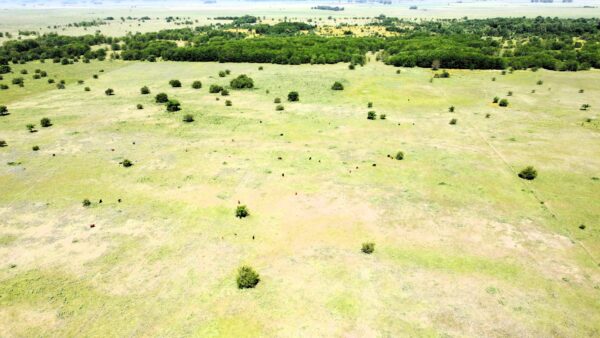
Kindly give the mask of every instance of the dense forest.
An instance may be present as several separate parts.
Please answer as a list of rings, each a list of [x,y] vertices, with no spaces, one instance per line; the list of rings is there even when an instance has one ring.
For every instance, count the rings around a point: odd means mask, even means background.
[[[482,69],[524,68],[544,68],[552,70],[574,71],[600,67],[600,21],[596,19],[523,18],[461,19],[416,21],[378,16],[369,24],[383,27],[393,35],[360,37],[351,34],[341,37],[317,35],[315,25],[299,22],[282,22],[271,25],[261,23],[254,16],[217,18],[230,23],[160,31],[152,33],[137,33],[118,38],[109,37],[99,34],[76,37],[48,34],[29,39],[7,41],[0,49],[0,64],[21,63],[33,60],[48,59],[65,64],[109,57],[131,60],[148,60],[247,62],[289,64],[350,62],[355,65],[364,63],[366,52],[379,52],[378,57],[388,64],[409,67],[430,67],[434,65],[445,68]],[[111,47],[91,48],[105,45]]]

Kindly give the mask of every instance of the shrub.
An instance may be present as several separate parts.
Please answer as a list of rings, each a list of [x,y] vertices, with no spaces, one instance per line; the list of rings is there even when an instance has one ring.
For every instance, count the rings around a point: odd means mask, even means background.
[[[588,104],[583,104],[580,108],[580,110],[584,111],[588,110],[591,106]]]
[[[284,106],[280,104],[281,105],[277,105],[276,107],[276,111],[282,111],[284,110]]]
[[[372,108],[373,107],[373,103],[372,102],[368,102],[367,108],[368,106],[368,108]]]
[[[404,153],[401,151],[400,151],[395,155],[395,159],[398,160],[403,160],[404,158]]]
[[[220,93],[223,89],[223,87],[219,85],[213,84],[209,87],[209,93]]]
[[[97,74],[93,74],[93,77],[94,79],[98,79],[98,75]]]
[[[24,79],[21,77],[16,77],[18,78],[13,78],[11,81],[13,85],[23,85],[24,83]]]
[[[379,116],[381,120],[385,120],[386,118],[386,114],[382,114]]]
[[[454,118],[450,120],[449,124],[452,125],[456,125],[457,121],[457,120],[458,119]]]
[[[27,124],[26,126],[27,130],[31,133],[33,133],[37,130],[35,130],[35,125],[33,124]]]
[[[8,110],[7,106],[2,105],[1,107],[0,105],[0,116],[8,115]]]
[[[5,84],[0,84],[0,90],[5,90],[9,89],[9,86]]]
[[[112,88],[108,88],[105,92],[105,93],[107,96],[111,96],[114,95],[114,90]]]
[[[180,104],[177,100],[173,100],[173,99],[168,101],[166,107],[168,112],[175,112],[181,110]]]
[[[45,117],[40,120],[40,125],[45,128],[48,127],[52,126],[51,120],[48,118]]]
[[[229,96],[229,91],[227,89],[223,89],[221,92],[221,95],[224,96]]]
[[[91,206],[91,202],[90,200],[86,198],[87,199],[84,199],[82,203],[83,207],[87,207]]]
[[[40,74],[41,77],[47,77],[47,72],[45,71],[41,71]]]
[[[225,71],[219,71],[219,77],[226,77],[226,75],[227,75]]]
[[[90,87],[86,87],[85,86],[84,91],[88,92],[91,91]]]
[[[274,101],[275,104],[277,104],[281,103],[281,99],[279,98],[275,98]]]
[[[538,80],[536,84],[538,85],[542,85],[543,83],[543,81],[542,80]]]
[[[232,106],[232,101],[230,100],[226,100],[225,102],[225,106]]]
[[[80,85],[84,84],[84,80],[79,80],[77,81],[79,85]]]
[[[151,93],[150,89],[146,86],[143,86],[140,90],[141,94],[143,95],[147,95]]]
[[[259,274],[254,271],[251,267],[247,266],[243,266],[238,269],[238,275],[236,280],[239,289],[254,288],[260,281]]]
[[[288,101],[292,102],[296,102],[299,101],[299,93],[296,91],[292,91],[288,93]]]
[[[355,69],[355,65],[353,64],[349,64],[348,68],[351,70],[354,70]]]
[[[5,140],[1,139],[0,140],[0,147],[5,147],[7,146],[7,142]]]
[[[169,101],[168,95],[165,93],[160,93],[156,95],[155,100],[158,103],[165,103]]]
[[[513,94],[513,92],[512,91],[508,91],[507,96],[512,96]]]
[[[66,88],[64,83],[59,83],[56,85],[57,89],[62,90],[64,90]]]
[[[185,114],[183,118],[183,122],[189,123],[194,122],[194,118],[193,115],[189,114]]]
[[[228,75],[232,72],[228,69],[225,70],[226,75]]]
[[[252,88],[254,87],[254,83],[253,79],[244,74],[241,74],[230,82],[230,86],[235,89],[247,89]]]
[[[580,93],[584,93],[584,89],[580,89],[579,92]]]
[[[374,250],[375,244],[371,242],[366,242],[362,244],[361,251],[366,254],[370,254],[374,252]]]
[[[264,69],[263,66],[259,66],[258,69],[260,71],[262,71]]]
[[[192,84],[192,88],[195,89],[200,89],[202,88],[202,84],[201,81],[194,81]]]
[[[178,88],[182,86],[181,82],[178,80],[170,80],[169,83],[173,88]]]
[[[140,110],[144,109],[143,105],[141,104],[137,104],[136,107],[139,111]]]
[[[133,166],[133,164],[130,160],[126,159],[124,159],[121,163],[123,167],[127,168]]]
[[[55,81],[54,79],[48,79],[48,84],[52,84],[56,82]]]
[[[31,77],[35,80],[37,80],[41,79],[41,76],[39,74],[35,74]]]
[[[500,107],[506,107],[510,104],[509,103],[507,99],[501,99],[498,104],[499,104]]]
[[[448,111],[452,113],[453,112],[455,111],[455,107],[454,106],[450,106],[448,109]]]
[[[339,82],[338,81],[334,82],[334,83],[331,88],[333,90],[344,90],[344,86]]]
[[[32,150],[35,151],[39,151],[40,149],[40,147],[36,145],[32,147]]]
[[[235,216],[238,218],[244,218],[249,216],[249,212],[247,207],[244,205],[238,205],[235,211]]]
[[[22,69],[20,72],[20,74],[25,75],[29,74],[27,73],[29,72],[25,69]]]
[[[531,166],[528,166],[519,172],[518,176],[523,179],[530,180],[532,180],[536,178],[537,176],[537,172],[535,168]]]
[[[377,115],[375,111],[369,111],[367,117],[367,119],[371,120],[375,120],[377,117]]]
[[[500,99],[498,99],[500,98],[496,96],[495,98],[494,96],[493,103],[498,103]]]

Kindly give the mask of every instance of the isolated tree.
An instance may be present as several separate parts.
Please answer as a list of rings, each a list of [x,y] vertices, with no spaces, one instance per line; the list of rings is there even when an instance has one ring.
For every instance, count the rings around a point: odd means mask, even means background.
[[[143,95],[147,95],[151,93],[150,89],[146,86],[143,86],[140,90],[141,94]]]
[[[91,91],[90,87],[86,87],[85,86],[84,91],[88,92]]]
[[[375,120],[377,117],[377,115],[375,111],[369,111],[367,115],[367,119],[371,120]]]
[[[114,95],[114,90],[111,88],[109,88],[105,90],[105,94],[108,96],[110,96]]]
[[[252,88],[254,87],[254,83],[253,79],[244,74],[241,74],[230,82],[230,86],[235,89],[245,89]]]
[[[229,96],[229,91],[227,89],[223,89],[221,92],[221,95],[224,96]]]
[[[202,84],[201,81],[194,81],[192,84],[192,88],[195,89],[200,89],[202,88]]]
[[[232,101],[230,100],[226,100],[225,102],[225,106],[232,106]]]
[[[52,126],[51,120],[48,118],[45,117],[40,120],[40,125],[45,128],[48,127]]]
[[[453,112],[455,111],[455,107],[454,106],[450,106],[448,109],[448,111],[452,113]]]
[[[368,102],[368,103],[367,107],[370,108],[374,107],[373,106],[373,102]]]
[[[235,214],[236,217],[241,219],[249,216],[249,212],[247,207],[244,205],[240,205],[236,207]]]
[[[537,171],[534,167],[530,166],[528,166],[519,172],[518,176],[523,179],[530,180],[532,180],[536,178],[537,176]]]
[[[189,123],[194,122],[194,118],[193,115],[189,114],[185,114],[183,118],[183,122]]]
[[[293,102],[299,101],[299,93],[296,91],[292,91],[288,93],[288,101]]]
[[[167,111],[171,112],[175,112],[181,110],[180,104],[179,101],[172,99],[168,101],[166,105]]]
[[[375,244],[371,242],[366,242],[362,244],[361,251],[366,254],[370,254],[374,252]]]
[[[243,266],[238,269],[238,275],[236,281],[237,281],[237,285],[239,289],[254,288],[260,281],[260,277],[258,273],[248,266]]]
[[[380,114],[379,118],[382,120],[385,120],[387,118],[386,114]]]
[[[331,88],[333,90],[344,90],[344,86],[340,82],[336,81],[336,83],[335,81]]]
[[[493,98],[493,103],[498,103],[500,99],[499,100],[499,96],[498,98],[497,96]]]
[[[182,86],[181,82],[179,80],[173,79],[175,80],[170,80],[169,83],[173,88],[178,88]]]
[[[158,103],[165,103],[169,101],[168,95],[165,93],[160,93],[156,95],[155,100]]]

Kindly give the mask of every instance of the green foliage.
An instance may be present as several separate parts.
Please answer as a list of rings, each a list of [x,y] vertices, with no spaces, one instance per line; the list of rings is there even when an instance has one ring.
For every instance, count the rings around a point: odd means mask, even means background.
[[[4,105],[1,105],[0,108],[0,116],[3,116],[8,115],[8,107]]]
[[[279,98],[275,98],[274,101],[275,104],[277,104],[281,103],[281,99]]]
[[[502,99],[501,99],[498,103],[500,107],[507,107],[509,104],[508,100],[504,98]]]
[[[192,84],[192,88],[195,89],[201,89],[202,87],[202,82],[200,81],[194,81]]]
[[[168,101],[166,105],[166,108],[168,112],[175,112],[181,110],[181,109],[179,101],[172,99]]]
[[[121,163],[123,167],[127,168],[133,166],[133,165],[132,161],[128,160],[129,159],[124,159]]]
[[[225,71],[219,71],[219,77],[226,77],[226,75],[227,75]]]
[[[379,120],[385,120],[387,118],[386,114],[380,114],[379,118],[381,119]]]
[[[284,110],[284,106],[280,104],[276,106],[276,111],[282,111]]]
[[[530,166],[528,166],[519,172],[518,176],[523,179],[528,180],[532,180],[536,178],[537,176],[537,171],[534,167]]]
[[[52,126],[51,120],[48,118],[45,117],[41,119],[40,122],[41,127],[45,127],[44,128]]]
[[[91,202],[90,200],[86,198],[87,199],[84,199],[82,203],[83,207],[87,207],[91,206]]]
[[[141,104],[137,104],[136,107],[139,111],[140,110],[144,109],[143,105]]]
[[[455,111],[455,107],[454,106],[450,106],[448,109],[448,111],[452,113],[453,112]]]
[[[229,96],[229,92],[228,90],[224,88],[224,89],[221,90],[221,95],[224,96]]]
[[[213,84],[209,86],[209,93],[220,93],[223,89],[223,87],[219,85]]]
[[[288,101],[292,102],[296,102],[299,101],[299,93],[296,91],[292,91],[288,93]]]
[[[230,82],[230,86],[235,89],[243,89],[252,88],[254,87],[254,83],[253,79],[244,74],[241,74]]]
[[[236,217],[241,219],[249,216],[249,212],[247,207],[244,205],[240,205],[236,207],[235,214]]]
[[[368,108],[372,108],[373,106],[373,102],[368,102],[367,106]]]
[[[403,160],[404,158],[404,153],[401,151],[400,151],[395,155],[395,159],[398,160]]]
[[[239,289],[254,288],[260,282],[260,278],[258,273],[248,266],[243,266],[238,269],[238,275],[236,281],[237,281],[237,285]]]
[[[344,86],[340,82],[336,81],[336,83],[335,81],[331,88],[333,90],[344,90]]]
[[[498,98],[497,96],[493,98],[493,103],[498,103],[500,99],[499,100],[499,96]]]
[[[456,118],[452,118],[449,123],[451,125],[455,125],[457,124],[457,120]]]
[[[146,86],[143,86],[140,90],[141,94],[143,95],[147,95],[151,93],[150,89]]]
[[[362,244],[361,251],[366,254],[370,254],[374,252],[375,244],[371,242],[366,242]]]
[[[158,103],[165,103],[169,101],[168,95],[165,93],[160,93],[156,95],[155,100]]]
[[[173,88],[178,88],[182,86],[181,82],[179,80],[173,79],[175,80],[170,80],[169,83]]]
[[[35,125],[30,123],[31,124],[27,124],[26,127],[29,132],[32,133],[36,132],[35,127]]]
[[[108,96],[110,96],[114,95],[114,90],[111,88],[109,88],[105,90],[105,94]]]
[[[375,111],[369,111],[367,115],[367,119],[371,120],[375,120],[377,117],[377,115]]]
[[[189,114],[185,114],[183,118],[183,122],[189,123],[194,122],[194,118],[193,115]]]
[[[91,91],[90,87],[85,87],[84,90],[86,92],[90,92]]]
[[[5,147],[7,146],[7,142],[5,140],[1,139],[0,140],[0,147]]]
[[[225,106],[232,106],[232,101],[230,100],[226,100],[225,102]]]
[[[39,151],[40,149],[40,147],[36,145],[35,144],[32,148],[33,151]]]

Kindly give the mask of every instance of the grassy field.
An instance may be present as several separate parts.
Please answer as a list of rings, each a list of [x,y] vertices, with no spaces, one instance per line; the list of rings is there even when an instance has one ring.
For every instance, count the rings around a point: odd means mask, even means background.
[[[9,83],[14,76],[26,77],[25,87],[0,91],[0,105],[7,105],[11,115],[0,117],[0,136],[9,146],[0,149],[0,336],[223,336],[598,336],[600,332],[600,223],[600,172],[600,136],[596,114],[600,105],[599,70],[573,73],[520,71],[502,76],[499,71],[451,71],[450,79],[432,79],[431,69],[397,69],[374,62],[350,72],[346,65],[288,66],[246,64],[97,62],[65,66],[35,63],[17,66],[1,83]],[[228,97],[208,93],[209,84],[227,85],[239,73],[253,77],[256,89],[231,91]],[[262,276],[256,289],[240,291],[234,282],[238,266],[251,264]],[[152,99],[161,91],[182,103],[181,112],[169,113]],[[66,81],[65,91],[30,77],[36,68],[48,71],[49,77]],[[540,174],[533,182],[519,179],[516,172],[532,164]],[[238,203],[248,205],[251,216],[240,220],[233,216]],[[375,241],[375,252],[368,256],[360,252],[362,242]],[[366,120],[369,109],[388,116],[386,120]],[[290,103],[285,100],[291,89],[300,92],[300,102]],[[491,103],[494,96],[510,100],[507,109]],[[183,88],[170,88],[169,79],[181,79]],[[39,119],[49,117],[53,126],[41,129]],[[344,91],[331,91],[334,80],[344,83]],[[274,98],[281,98],[285,111],[275,111]],[[118,165],[125,157],[135,164],[128,169]],[[193,80],[202,80],[203,89],[191,89]],[[181,122],[184,114],[193,114],[195,122]],[[231,76],[219,78],[219,70],[231,69]],[[145,84],[153,91],[149,96],[139,94]],[[38,132],[29,133],[26,124],[36,123]],[[89,209],[81,206],[85,197],[93,201]],[[402,150],[404,161],[389,159]],[[107,87],[115,89],[115,96],[105,96]],[[587,111],[578,110],[584,102],[593,107]]]

